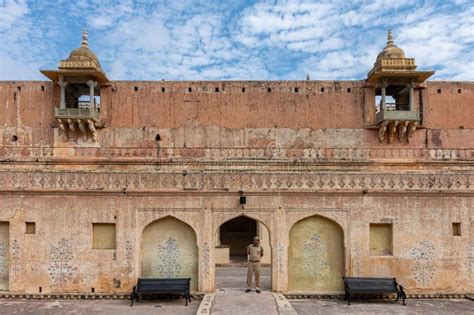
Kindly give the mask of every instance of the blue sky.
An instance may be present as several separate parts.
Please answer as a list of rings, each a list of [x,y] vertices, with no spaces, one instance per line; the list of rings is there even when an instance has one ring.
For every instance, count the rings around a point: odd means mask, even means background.
[[[98,56],[103,68],[111,80],[302,80],[309,74],[312,79],[364,79],[374,62],[377,54],[385,46],[387,29],[392,27],[396,44],[405,50],[406,56],[416,58],[419,70],[437,70],[433,80],[474,80],[474,5],[472,0],[440,1],[373,0],[369,1],[245,1],[241,0],[223,1],[197,1],[175,0],[170,1],[132,0],[61,1],[41,0],[32,1],[14,0],[0,0],[0,80],[44,80],[38,69],[56,69],[60,59],[66,59],[71,50],[80,46],[83,26],[88,28],[89,46]]]

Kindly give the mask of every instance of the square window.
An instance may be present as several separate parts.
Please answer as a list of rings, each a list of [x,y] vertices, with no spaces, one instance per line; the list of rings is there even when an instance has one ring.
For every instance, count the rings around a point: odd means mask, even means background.
[[[116,249],[116,227],[114,223],[92,223],[92,249]]]
[[[453,236],[461,236],[461,223],[457,222],[456,223],[452,223],[452,232]]]
[[[393,255],[392,243],[392,224],[374,224],[370,223],[370,256],[388,256]]]
[[[25,225],[25,234],[35,234],[35,222],[26,222]]]

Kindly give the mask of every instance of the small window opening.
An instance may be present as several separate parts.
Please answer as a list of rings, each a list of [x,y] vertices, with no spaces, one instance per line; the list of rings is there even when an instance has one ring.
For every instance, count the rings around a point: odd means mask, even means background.
[[[294,90],[295,93],[298,93],[299,92],[299,88],[297,87],[295,87]]]
[[[42,287],[39,287],[39,293],[42,293]]]
[[[35,222],[26,222],[25,225],[25,234],[35,234]]]
[[[156,134],[155,141],[161,141],[161,138],[159,134]]]
[[[161,93],[162,91],[164,94],[165,90],[165,87],[162,87],[161,89]]]
[[[41,91],[45,92],[43,91],[45,91],[45,87],[43,86],[41,86]]]
[[[136,85],[134,88],[134,91],[138,91],[138,87]]]
[[[460,89],[458,89],[458,94],[461,94],[462,90]]]
[[[219,92],[219,88],[217,86],[215,89],[215,92]]]
[[[320,90],[322,94],[325,90],[326,89],[322,88]]]
[[[351,88],[347,88],[347,93],[351,93]]]
[[[273,90],[269,87],[268,86],[267,92],[271,92]]]
[[[19,86],[17,87],[18,91],[21,91],[21,86]]]
[[[91,290],[92,293],[95,293],[95,288],[92,287]]]
[[[245,93],[246,92],[246,88],[244,87],[242,87],[242,92]]]
[[[11,139],[12,142],[17,142],[18,140],[18,136],[17,135],[13,135]]]
[[[461,223],[457,222],[456,223],[452,223],[452,232],[453,236],[461,236]]]
[[[441,89],[438,89],[437,92],[439,94],[441,94]]]
[[[190,87],[188,87],[188,92],[192,92],[192,88]]]

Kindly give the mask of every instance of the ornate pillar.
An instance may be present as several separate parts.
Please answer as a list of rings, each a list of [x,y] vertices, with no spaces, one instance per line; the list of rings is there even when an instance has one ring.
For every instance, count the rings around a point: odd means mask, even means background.
[[[65,93],[65,89],[68,84],[68,82],[64,81],[64,78],[61,74],[59,77],[58,84],[60,87],[60,107],[61,109],[65,109],[66,107]]]
[[[87,83],[87,84],[90,88],[90,106],[89,104],[90,109],[91,109],[95,110],[94,91],[95,86],[97,86],[97,82],[92,80],[89,80]]]
[[[201,216],[202,220],[201,227],[201,236],[199,250],[199,262],[198,287],[199,291],[204,292],[209,292],[213,291],[215,284],[215,263],[214,256],[215,242],[212,227],[212,211],[206,207],[201,210]]]
[[[287,291],[288,285],[288,269],[287,265],[288,259],[288,253],[289,239],[286,227],[286,215],[285,210],[280,206],[275,212],[273,230],[269,232],[273,233],[272,240],[273,238],[272,247],[272,290],[278,292],[283,292]]]

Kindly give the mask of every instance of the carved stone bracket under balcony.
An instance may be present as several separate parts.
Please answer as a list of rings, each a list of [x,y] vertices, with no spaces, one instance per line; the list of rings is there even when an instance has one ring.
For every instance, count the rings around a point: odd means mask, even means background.
[[[98,109],[94,107],[76,108],[55,108],[55,117],[59,124],[59,128],[63,133],[65,141],[77,141],[79,134],[82,138],[86,142],[90,134],[94,142],[97,141],[97,128],[101,128],[105,126],[100,121],[100,113]]]
[[[378,126],[379,133],[378,136],[380,142],[383,142],[387,133],[388,133],[388,142],[392,143],[398,129],[398,138],[401,143],[405,138],[407,142],[410,142],[410,138],[412,138],[417,127],[418,127],[419,123],[418,121],[414,121],[402,120],[401,121],[395,120],[390,121],[386,120],[381,122]]]

